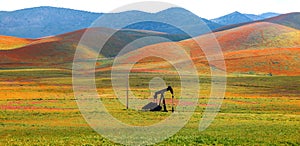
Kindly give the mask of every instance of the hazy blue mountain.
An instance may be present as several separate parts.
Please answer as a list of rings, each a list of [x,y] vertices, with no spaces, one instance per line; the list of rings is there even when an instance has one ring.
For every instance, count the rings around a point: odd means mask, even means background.
[[[278,13],[269,12],[261,14],[259,16],[264,18],[264,19],[278,16],[281,14]]]
[[[259,15],[251,14],[243,14],[239,12],[236,11],[236,12],[231,13],[227,15],[219,17],[219,18],[212,19],[211,21],[224,25],[231,25],[235,24],[244,23],[255,21],[261,20],[277,16],[281,14],[270,12],[264,13]]]
[[[200,35],[207,32],[206,26],[212,30],[215,30],[224,26],[234,24],[249,22],[257,20],[260,20],[278,15],[277,13],[265,13],[260,15],[246,14],[242,14],[238,12],[234,12],[230,14],[211,20],[201,18],[182,8],[171,8],[155,13],[148,13],[140,11],[129,11],[117,13],[95,13],[64,8],[48,7],[37,7],[35,8],[31,8],[8,12],[4,11],[0,11],[0,35],[5,35],[26,38],[36,38],[61,34],[74,31],[85,28],[88,28],[95,20],[101,16],[105,16],[105,20],[101,21],[103,26],[116,29],[124,28],[157,31],[172,34],[181,34],[185,33],[173,26],[166,24],[150,21],[145,21],[127,26],[123,27],[121,24],[120,19],[122,23],[131,22],[137,18],[140,20],[144,20],[148,18],[161,19],[167,20],[189,31],[193,32],[192,36]],[[203,25],[202,29],[198,29],[202,21],[207,25]]]
[[[234,12],[229,14],[221,17],[210,20],[212,21],[219,24],[224,25],[228,25],[242,23],[253,21],[252,19],[246,16],[246,15],[236,11]]]
[[[279,13],[267,12],[268,13],[259,14],[261,15],[249,14],[243,14],[245,15],[254,21],[261,20],[269,18],[279,16],[277,15],[281,15]]]
[[[291,13],[283,14],[273,17],[256,21],[247,22],[243,23],[234,24],[221,27],[214,30],[214,32],[216,32],[230,29],[238,27],[245,25],[246,25],[259,22],[269,22],[278,24],[293,28],[298,29],[300,30],[300,12],[295,12]]]
[[[187,24],[192,25],[198,25],[199,21],[199,17],[204,23],[206,23],[209,28],[211,29],[215,29],[222,26],[222,25],[211,21],[204,18],[201,18],[182,8],[178,8],[174,7],[176,8],[170,8],[166,10],[164,10],[156,14],[158,16],[164,18],[172,19],[174,21],[176,21],[178,24],[179,25],[183,26]],[[174,17],[169,17],[171,16],[176,16],[176,20],[173,19]]]
[[[264,19],[266,18],[259,15],[251,14],[243,14],[252,20],[253,21],[255,21]]]
[[[32,8],[19,10],[10,12],[0,12],[0,34],[3,35],[22,37],[29,38],[35,38],[64,33],[73,31],[85,28],[89,26],[93,21],[101,15],[100,13],[94,13],[75,10],[62,8],[48,7],[35,7],[37,8]]]
[[[182,28],[187,31],[191,32],[191,36],[197,36],[201,34],[209,32],[208,28],[211,29],[215,29],[221,27],[222,25],[217,24],[208,20],[201,18],[194,14],[182,8],[175,7],[171,8],[155,13],[148,13],[137,11],[130,11],[111,14],[113,13],[103,15],[101,22],[95,24],[95,26],[102,27],[117,28],[138,29],[156,31],[162,32],[170,34],[180,34],[185,33],[178,28]],[[162,21],[171,22],[172,26],[169,24],[165,24],[161,22],[150,21],[155,20]],[[124,27],[123,24],[130,24],[134,20],[139,22]],[[144,21],[148,19],[149,21]],[[200,29],[199,24],[201,27]]]
[[[83,11],[62,8],[48,7],[37,7],[8,12],[0,11],[0,35],[4,35],[20,37],[27,38],[36,38],[48,36],[61,34],[89,27],[96,19],[103,15],[103,13],[95,13]],[[149,13],[138,11],[129,11],[118,13],[111,13],[105,14],[107,24],[103,25],[112,28],[120,28],[120,20],[127,22],[131,22],[132,19],[139,18],[143,20],[146,18],[154,18],[169,19],[175,22],[177,26],[184,26],[185,29],[194,30],[196,25],[200,22],[201,18],[191,13],[184,9],[180,8],[171,8],[157,13]],[[169,25],[159,23],[147,22],[143,22],[139,24],[133,24],[125,28],[159,31],[172,34],[177,34],[182,32],[176,28]],[[214,29],[221,27],[222,25],[215,23],[205,19],[201,19],[207,24],[209,28]],[[195,30],[193,35],[199,35],[206,32],[203,30]]]
[[[218,24],[206,19],[202,18],[199,17],[184,9],[180,8],[172,8],[159,12],[151,15],[150,18],[154,18],[167,20],[173,23],[177,26],[183,27],[186,30],[192,30],[192,32],[194,32],[193,36],[196,36],[207,32],[208,31],[204,28],[201,30],[198,29],[199,24],[206,24],[209,29],[213,30],[217,28],[222,27],[222,25]],[[126,28],[137,29],[150,30],[157,31],[174,34],[180,34],[185,33],[181,30],[168,24],[161,23],[149,21],[138,23],[126,27]]]

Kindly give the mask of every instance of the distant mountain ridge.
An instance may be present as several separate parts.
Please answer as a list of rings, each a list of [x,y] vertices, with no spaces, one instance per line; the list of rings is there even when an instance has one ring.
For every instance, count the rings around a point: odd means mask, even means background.
[[[294,13],[289,13],[276,16],[261,20],[247,22],[234,24],[230,25],[228,25],[215,29],[214,32],[216,32],[230,29],[245,25],[258,22],[269,22],[278,24],[293,28],[300,30],[300,12],[292,12]]]
[[[75,10],[62,8],[50,7],[38,7],[32,8],[25,9],[9,12],[0,12],[0,34],[3,35],[13,36],[25,38],[36,38],[54,35],[60,34],[77,30],[82,29],[87,27],[96,19],[103,14],[98,13],[94,13]]]
[[[259,16],[264,18],[264,19],[278,16],[281,15],[279,13],[269,12],[261,14]]]
[[[254,21],[261,20],[269,18],[279,16],[277,15],[281,15],[279,13],[267,12],[268,13],[263,13],[259,15],[251,14],[243,14],[245,15],[249,18],[253,20]]]
[[[8,12],[0,11],[0,34],[2,35],[19,37],[26,38],[38,38],[48,36],[57,35],[78,30],[80,29],[87,28],[98,18],[105,13],[95,13],[64,8],[48,7],[37,7]],[[186,27],[189,29],[194,29],[193,25],[197,25],[202,19],[207,24],[209,28],[214,29],[218,28],[222,26],[209,20],[201,18],[182,8],[171,8],[164,10],[157,13],[150,13],[139,11],[128,11],[117,13],[106,13],[108,26],[110,28],[119,29],[120,27],[116,21],[129,21],[136,18],[143,20],[146,18],[150,18],[173,19],[175,16],[181,19],[175,21],[182,26]],[[146,30],[159,31],[172,34],[180,32],[177,28],[172,27],[164,25],[157,23],[151,23],[150,26],[148,21],[147,25],[139,24],[141,25],[131,25],[130,29],[141,29]],[[199,30],[195,31],[195,36],[206,32]]]
[[[270,12],[264,13],[259,15],[251,14],[243,14],[237,11],[234,12],[227,15],[223,16],[213,19],[211,19],[211,21],[222,25],[229,25],[243,23],[250,22],[254,21],[261,20],[277,16],[281,14]]]
[[[84,11],[62,8],[44,6],[40,7],[30,8],[7,12],[8,11],[0,11],[0,35],[12,36],[24,38],[37,38],[62,34],[90,27],[91,24],[98,18],[104,14],[107,16],[107,27],[115,29],[120,29],[120,27],[115,20],[122,20],[130,22],[134,18],[138,18],[142,20],[149,18],[171,19],[178,18],[177,20],[172,20],[181,27],[194,32],[193,36],[195,36],[207,33],[207,29],[200,30],[196,27],[201,21],[206,23],[206,24],[212,31],[227,25],[255,21],[279,15],[276,13],[266,13],[259,15],[247,14],[243,14],[236,12],[211,20],[205,19],[192,14],[191,12],[182,8],[174,7],[155,13],[149,13],[135,10],[116,13],[96,13]],[[183,32],[177,28],[169,25],[150,21],[146,21],[144,22],[138,23],[127,26],[124,28],[156,31],[172,34],[182,34]]]
[[[170,8],[150,15],[148,18],[157,18],[161,20],[166,20],[170,22],[172,22],[178,26],[182,27],[188,30],[193,30],[193,32],[195,32],[193,36],[196,36],[205,33],[207,33],[205,29],[200,30],[196,27],[200,25],[200,24],[204,22],[209,28],[209,29],[213,30],[217,28],[224,26],[211,21],[207,19],[199,17],[184,9],[176,7],[172,8]],[[168,24],[160,24],[156,22],[146,21],[145,22],[137,23],[126,27],[126,28],[135,29],[150,30],[168,33],[174,34],[178,34],[185,33],[180,30],[171,26],[168,26]]]
[[[216,23],[218,23],[224,25],[228,25],[240,23],[252,21],[252,19],[251,19],[245,15],[240,13],[240,12],[235,11],[235,12],[229,14],[215,19],[210,20]]]

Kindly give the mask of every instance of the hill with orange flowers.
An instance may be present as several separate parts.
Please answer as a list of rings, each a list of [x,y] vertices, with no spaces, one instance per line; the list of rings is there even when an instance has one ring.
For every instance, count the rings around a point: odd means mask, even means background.
[[[31,39],[26,39],[14,37],[8,36],[1,36],[0,34],[0,50],[7,50],[14,49],[20,47],[22,47],[29,44],[35,40]]]
[[[265,22],[258,22],[219,32],[214,33],[215,40],[217,40],[224,56],[227,70],[228,73],[262,74],[277,75],[300,75],[300,70],[298,66],[300,66],[300,30],[277,24]],[[206,55],[209,54],[211,47],[215,46],[214,41],[207,41],[212,40],[213,34],[207,34],[195,38],[182,41],[176,44],[184,49],[191,57],[199,72],[200,73],[209,73],[211,69],[224,69],[224,67],[220,67],[220,60],[217,58],[210,63],[211,68],[208,67],[208,62],[202,49],[206,48]],[[143,68],[147,68],[147,70],[156,70],[160,71],[164,70],[168,71],[168,69],[173,67],[170,63],[166,66],[166,60],[155,59],[156,57],[148,58],[139,62],[135,67],[135,71],[144,71]],[[173,47],[174,43],[162,43],[145,47],[136,51],[136,52],[127,54],[128,61],[129,59],[137,57],[142,54],[146,54],[150,50],[155,50],[160,47],[162,51],[157,51],[157,53],[167,56],[172,53],[163,50],[163,48]],[[196,42],[200,43],[202,48],[200,48]],[[177,58],[182,61],[184,63],[184,59]]]

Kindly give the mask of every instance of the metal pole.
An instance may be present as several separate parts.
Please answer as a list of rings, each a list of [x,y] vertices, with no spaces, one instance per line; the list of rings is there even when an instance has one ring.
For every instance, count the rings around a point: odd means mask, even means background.
[[[126,96],[126,109],[128,109],[128,99],[129,85],[129,74],[127,77],[127,83]]]
[[[172,112],[174,112],[174,100],[173,102],[174,98],[174,95],[172,93]]]

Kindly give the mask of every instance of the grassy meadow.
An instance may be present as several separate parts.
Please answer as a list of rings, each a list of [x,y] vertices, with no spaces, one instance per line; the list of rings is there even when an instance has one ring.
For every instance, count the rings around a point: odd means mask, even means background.
[[[210,78],[207,76],[199,76],[201,91],[198,107],[190,120],[186,126],[173,136],[158,144],[159,145],[276,145],[300,145],[299,137],[300,133],[300,77],[274,76],[236,75],[228,75],[226,96],[219,113],[211,125],[203,132],[198,131],[199,122],[210,92]],[[73,94],[71,70],[44,69],[24,69],[20,70],[0,70],[0,145],[120,145],[102,137],[91,128],[86,122],[78,109],[75,98]],[[124,106],[120,104],[114,95],[111,86],[110,73],[97,73],[96,78],[97,89],[106,107],[111,114],[123,122],[133,125],[150,125],[163,119],[171,114],[171,112],[166,113],[162,112],[147,112],[131,110],[126,110]],[[144,98],[150,95],[147,83],[154,77],[158,76],[165,80],[167,84],[172,85],[175,90],[175,99],[180,92],[180,80],[178,76],[174,75],[135,73],[130,74],[130,86],[134,95]],[[170,103],[170,95],[166,93],[167,103]],[[160,136],[158,131],[156,136]]]

